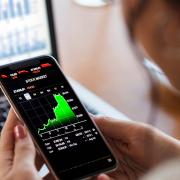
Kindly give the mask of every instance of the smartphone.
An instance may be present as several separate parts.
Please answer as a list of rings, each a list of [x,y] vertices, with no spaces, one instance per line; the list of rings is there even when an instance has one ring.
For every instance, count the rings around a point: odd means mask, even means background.
[[[102,135],[90,117],[78,98],[62,72],[56,60],[50,56],[44,56],[42,57],[34,58],[5,65],[0,67],[0,82],[2,90],[19,118],[25,123],[35,143],[46,162],[50,170],[57,179],[67,180],[82,179],[96,175],[100,173],[114,170],[117,166],[117,162],[113,154]]]

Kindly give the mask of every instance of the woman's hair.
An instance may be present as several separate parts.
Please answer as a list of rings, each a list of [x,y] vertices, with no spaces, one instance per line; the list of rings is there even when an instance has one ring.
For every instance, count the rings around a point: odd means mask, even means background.
[[[134,34],[136,24],[141,16],[143,16],[143,14],[146,10],[150,4],[152,0],[139,0],[138,4],[137,5],[134,9],[130,10],[130,12],[127,20],[127,24],[130,35],[130,40],[132,43],[134,51],[137,57],[137,60],[138,58],[140,63],[142,66],[142,60],[143,62],[144,58],[136,46],[134,46],[135,41]],[[152,74],[153,73],[148,70],[147,71],[152,88],[151,94],[153,102],[154,101],[156,101],[156,103],[151,105],[151,106],[148,119],[147,121],[148,123],[153,125],[155,124],[157,111],[156,105],[158,105],[160,100],[160,92],[158,87],[153,85],[157,84],[156,83],[156,80]],[[166,5],[171,8],[173,12],[180,13],[180,0],[160,0],[163,1],[168,4]],[[146,66],[145,69],[147,69]]]
[[[166,0],[167,2],[168,3],[173,6],[177,6],[175,5],[180,6],[180,1],[178,0]]]
[[[139,2],[137,6],[131,11],[129,16],[127,20],[128,27],[130,32],[130,34],[133,38],[134,34],[134,31],[135,25],[141,15],[143,15],[143,14],[151,1],[152,0],[139,0]],[[168,4],[168,6],[172,8],[175,11],[179,13],[180,13],[180,0],[161,0]]]

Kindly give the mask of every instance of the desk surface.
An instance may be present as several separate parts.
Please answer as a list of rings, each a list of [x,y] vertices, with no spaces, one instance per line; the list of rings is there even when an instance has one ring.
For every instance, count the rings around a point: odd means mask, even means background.
[[[147,73],[141,65],[136,59],[130,49],[126,35],[126,31],[123,19],[122,12],[120,5],[115,1],[113,5],[101,8],[91,8],[81,7],[73,3],[72,0],[53,0],[55,12],[55,18],[60,55],[64,72],[80,82],[98,95],[103,98],[119,110],[134,120],[143,122],[147,122],[149,118],[151,106],[153,105],[151,98],[151,85]],[[180,99],[163,87],[160,88],[162,96],[155,115],[155,126],[168,133],[176,137],[180,138],[180,112],[178,108],[180,105]]]

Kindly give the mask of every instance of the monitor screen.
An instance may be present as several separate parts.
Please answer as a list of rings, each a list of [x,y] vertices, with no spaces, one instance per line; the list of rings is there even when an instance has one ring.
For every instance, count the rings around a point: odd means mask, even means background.
[[[43,55],[47,55],[52,54],[51,34],[50,33],[47,8],[46,0],[0,0],[0,65],[6,64],[8,62],[12,62],[25,59]]]

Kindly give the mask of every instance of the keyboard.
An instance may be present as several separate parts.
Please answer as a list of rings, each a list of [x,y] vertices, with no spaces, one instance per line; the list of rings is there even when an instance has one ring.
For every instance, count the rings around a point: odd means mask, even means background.
[[[7,117],[9,110],[10,106],[6,98],[7,97],[1,96],[0,97],[0,131],[1,131],[3,127]]]

